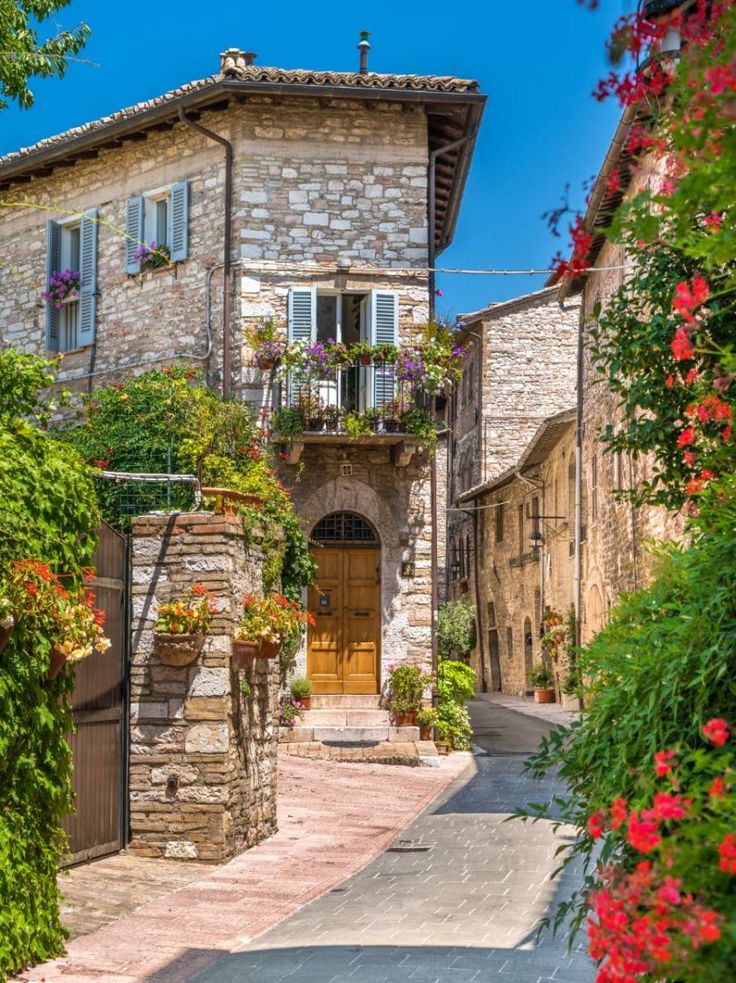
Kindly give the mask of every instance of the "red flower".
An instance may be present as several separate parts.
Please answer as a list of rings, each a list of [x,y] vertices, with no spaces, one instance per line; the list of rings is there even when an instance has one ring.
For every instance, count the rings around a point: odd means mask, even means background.
[[[616,831],[626,820],[628,813],[628,806],[626,800],[620,797],[618,797],[613,803],[611,809],[611,828]]]
[[[654,753],[655,768],[656,776],[663,777],[671,772],[673,760],[676,754],[675,750],[669,750]]]
[[[705,737],[716,747],[720,747],[728,741],[730,729],[727,721],[721,718],[713,718],[705,724],[702,730]]]
[[[651,852],[661,841],[658,831],[658,825],[655,820],[642,817],[636,811],[632,811],[629,817],[627,829],[627,839],[630,845],[640,852],[645,853]]]
[[[736,835],[729,833],[719,845],[720,864],[719,864],[721,871],[731,874],[736,874]]]
[[[718,799],[725,797],[726,789],[725,783],[723,777],[718,776],[712,782],[708,790],[708,794],[710,798]]]
[[[36,584],[30,582],[25,585],[26,592],[31,596],[36,596],[38,588]]]
[[[716,232],[720,229],[722,221],[722,216],[720,213],[712,212],[704,218],[705,227],[714,232]]]
[[[592,839],[597,840],[603,835],[604,829],[604,813],[600,810],[593,813],[588,820],[586,826],[588,834]]]
[[[687,333],[684,329],[680,328],[676,332],[674,337],[671,343],[671,347],[674,358],[678,361],[688,360],[693,358],[695,351]]]
[[[696,437],[695,431],[692,427],[688,427],[680,433],[677,439],[677,444],[678,448],[689,446],[695,443]]]
[[[690,451],[685,451],[683,454],[683,459],[685,464],[690,467],[694,465],[696,458],[695,452]]]
[[[653,808],[653,812],[656,818],[660,820],[677,820],[682,818],[685,814],[682,805],[682,800],[680,794],[656,793],[654,797]]]
[[[208,594],[208,589],[204,584],[200,583],[196,583],[192,589],[192,593],[197,596],[204,596]]]
[[[691,368],[688,372],[685,379],[685,383],[689,386],[693,384],[699,376],[698,368]]]

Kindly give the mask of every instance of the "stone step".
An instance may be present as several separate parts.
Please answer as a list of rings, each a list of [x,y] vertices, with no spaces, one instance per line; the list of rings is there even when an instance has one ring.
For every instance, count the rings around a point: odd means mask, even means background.
[[[281,743],[298,743],[311,741],[346,744],[352,744],[364,742],[390,742],[415,743],[419,741],[419,727],[369,726],[359,727],[337,726],[306,726],[302,725],[291,728],[280,728],[279,739]]]
[[[304,711],[300,726],[346,726],[350,727],[373,726],[390,726],[390,717],[388,711],[370,708],[366,709],[345,708],[325,709],[320,708]]]
[[[338,708],[363,709],[378,708],[380,698],[378,694],[313,694],[311,698],[311,709],[334,709]]]

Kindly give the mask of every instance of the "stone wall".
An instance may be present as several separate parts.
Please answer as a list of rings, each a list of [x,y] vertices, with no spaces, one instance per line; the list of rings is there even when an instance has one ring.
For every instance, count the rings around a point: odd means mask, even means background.
[[[535,664],[542,660],[541,623],[548,608],[564,614],[573,602],[573,555],[570,544],[574,542],[574,482],[570,480],[570,463],[574,461],[574,428],[571,423],[539,465],[523,472],[523,478],[512,477],[473,503],[481,507],[479,580],[481,601],[480,620],[486,664],[490,668],[489,633],[495,630],[498,644],[501,691],[522,696],[528,689],[528,658]],[[540,520],[539,528],[544,538],[541,549],[534,549],[531,539],[534,497],[538,499],[539,515],[565,518]],[[477,651],[472,659],[480,681],[481,668]],[[475,602],[474,573],[470,579],[470,598]],[[488,688],[491,689],[491,673],[486,669]],[[503,519],[498,519],[499,508]]]
[[[291,492],[294,505],[307,535],[322,517],[337,511],[356,512],[371,522],[379,535],[381,547],[381,602],[382,622],[381,681],[385,681],[385,667],[393,662],[429,658],[431,646],[431,524],[429,460],[426,452],[418,451],[406,467],[399,467],[392,463],[390,446],[355,443],[341,446],[306,445],[299,466],[280,465],[280,478]],[[401,564],[404,560],[415,563],[415,577],[401,577]],[[352,465],[352,475],[344,478],[340,474],[342,462]],[[297,668],[298,673],[306,673],[305,653],[301,652]]]
[[[231,638],[240,614],[240,601],[244,593],[261,591],[263,554],[256,532],[244,534],[241,517],[196,513],[173,515],[147,515],[134,520],[132,535],[132,634],[130,674],[130,851],[143,856],[223,861],[276,831],[276,729],[273,719],[277,698],[277,664],[259,659],[246,673],[231,669]],[[196,581],[204,584],[218,597],[220,609],[208,632],[203,651],[190,666],[179,668],[164,666],[153,651],[155,621],[158,606],[184,594]],[[249,683],[252,693],[246,698],[240,689],[244,677]]]

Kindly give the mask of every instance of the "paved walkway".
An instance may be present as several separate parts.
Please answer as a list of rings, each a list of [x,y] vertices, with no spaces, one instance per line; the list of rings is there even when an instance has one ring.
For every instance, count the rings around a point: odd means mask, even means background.
[[[536,784],[522,774],[523,756],[549,728],[545,722],[480,700],[471,706],[478,740],[488,756],[476,758],[476,766],[458,778],[448,790],[399,835],[390,848],[364,870],[256,940],[195,976],[191,983],[400,983],[411,980],[420,983],[504,983],[591,983],[596,972],[583,951],[568,952],[565,938],[536,940],[535,924],[556,906],[557,891],[568,891],[575,880],[570,873],[552,883],[549,876],[558,863],[553,851],[566,838],[564,829],[554,834],[549,823],[530,825],[503,822],[518,803],[548,799],[562,789],[555,780]]]
[[[497,693],[478,694],[478,699],[516,712],[521,714],[535,717],[553,725],[569,724],[579,716],[576,711],[563,708],[559,703],[543,704],[536,703],[532,697],[523,697]]]
[[[181,983],[229,952],[236,950],[365,866],[473,760],[468,756],[450,756],[438,769],[324,762],[285,757],[279,763],[279,833],[219,868],[183,864],[175,871],[169,863],[121,856],[76,869],[61,881],[66,897],[65,918],[80,935],[68,945],[68,956],[20,974],[20,980],[72,983]]]

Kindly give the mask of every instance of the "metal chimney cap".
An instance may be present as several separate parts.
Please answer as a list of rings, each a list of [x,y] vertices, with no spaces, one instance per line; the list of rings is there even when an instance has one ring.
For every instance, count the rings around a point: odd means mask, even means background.
[[[369,42],[370,32],[368,31],[361,31],[359,35],[360,39],[358,45],[359,48],[370,48],[371,46]]]

